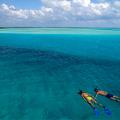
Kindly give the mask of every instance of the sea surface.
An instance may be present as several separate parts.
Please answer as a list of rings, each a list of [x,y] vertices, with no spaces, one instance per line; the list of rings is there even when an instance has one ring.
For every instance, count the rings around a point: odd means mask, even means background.
[[[108,99],[102,96],[98,96],[97,101],[102,104],[108,107],[112,112],[112,116],[107,116],[102,108],[98,108],[100,112],[100,116],[96,117],[92,109],[77,93],[81,89],[95,96],[94,89],[96,87],[109,92],[115,95],[120,96],[120,29],[108,28],[41,28],[1,28],[0,31],[0,120],[119,120],[120,110],[120,103],[115,102]]]

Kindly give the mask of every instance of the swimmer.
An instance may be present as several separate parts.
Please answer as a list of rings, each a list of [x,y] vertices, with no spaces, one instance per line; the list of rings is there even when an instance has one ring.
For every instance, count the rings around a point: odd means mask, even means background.
[[[114,95],[102,90],[100,90],[97,88],[94,89],[94,90],[96,93],[95,97],[96,99],[97,95],[99,95],[107,97],[107,98],[115,101],[120,102],[120,97]]]
[[[96,105],[103,108],[104,110],[107,115],[111,115],[111,111],[103,105],[97,102],[95,98],[91,95],[88,93],[81,90],[77,93],[92,107],[92,108],[94,111],[97,117],[98,115],[99,117],[99,112],[96,107]]]

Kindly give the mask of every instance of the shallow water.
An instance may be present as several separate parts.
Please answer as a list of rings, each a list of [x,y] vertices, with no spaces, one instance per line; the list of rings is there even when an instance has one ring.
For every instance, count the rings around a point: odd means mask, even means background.
[[[120,53],[120,35],[94,35],[88,34],[87,36],[83,35],[57,35],[42,35],[38,34],[34,35],[28,34],[16,34],[0,33],[0,104],[0,119],[3,120],[109,120],[119,120],[120,108],[120,104],[116,102],[111,101],[103,97],[98,97],[98,101],[103,104],[110,108],[112,112],[112,116],[106,116],[101,108],[99,109],[101,114],[97,119],[92,110],[82,99],[77,93],[80,88],[94,95],[93,89],[97,86],[102,89],[106,90],[116,95],[120,96]]]
[[[33,34],[79,34],[77,35],[82,34],[87,35],[89,34],[96,35],[100,34],[105,35],[109,35],[107,34],[112,35],[120,35],[120,28],[76,28],[72,27],[74,28],[70,27],[72,28],[0,28],[0,33],[17,33],[26,34],[26,33],[30,34],[28,33]]]

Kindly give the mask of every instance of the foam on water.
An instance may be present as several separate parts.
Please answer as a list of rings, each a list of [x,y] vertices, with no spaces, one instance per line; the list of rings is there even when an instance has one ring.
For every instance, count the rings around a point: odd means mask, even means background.
[[[94,95],[93,89],[97,86],[103,89],[120,96],[120,57],[119,53],[120,49],[120,37],[115,35],[109,37],[109,35],[103,36],[95,36],[87,35],[89,36],[73,35],[45,35],[37,35],[23,34],[25,35],[17,34],[0,34],[0,104],[0,119],[5,120],[109,120],[119,120],[120,108],[119,103],[114,102],[107,99],[103,97],[98,96],[98,101],[105,105],[109,107],[113,113],[111,117],[105,115],[102,109],[100,109],[101,117],[96,118],[92,110],[82,99],[77,93],[80,88]]]

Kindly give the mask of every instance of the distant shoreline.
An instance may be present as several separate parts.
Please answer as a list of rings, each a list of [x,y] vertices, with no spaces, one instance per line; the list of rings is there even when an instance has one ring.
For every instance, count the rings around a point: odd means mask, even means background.
[[[54,28],[50,27],[8,27],[4,28],[6,27],[1,27],[0,32],[0,34],[8,33],[9,34],[13,34],[11,33],[16,34],[51,34],[49,35],[54,34],[58,34],[75,35],[79,34],[77,35],[120,35],[120,28],[90,28],[74,27],[52,27]]]
[[[116,27],[0,27],[0,29],[14,28],[73,28],[78,29],[76,28],[81,29],[120,29],[118,26],[118,28]]]

